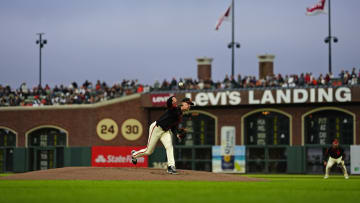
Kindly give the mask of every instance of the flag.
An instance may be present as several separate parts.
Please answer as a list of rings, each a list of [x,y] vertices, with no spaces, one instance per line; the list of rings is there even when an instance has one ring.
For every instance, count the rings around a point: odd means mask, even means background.
[[[325,13],[325,6],[326,0],[320,0],[317,4],[309,8],[306,8],[306,15],[317,15],[321,13]]]
[[[231,5],[230,5],[224,14],[221,16],[216,24],[215,30],[219,30],[219,28],[223,21],[225,20],[227,21],[231,19]]]

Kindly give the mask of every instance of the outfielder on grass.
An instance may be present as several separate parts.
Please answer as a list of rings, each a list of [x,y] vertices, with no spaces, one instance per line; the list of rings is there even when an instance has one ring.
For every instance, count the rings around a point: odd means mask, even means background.
[[[132,150],[131,154],[132,156],[132,163],[135,164],[137,163],[137,158],[145,155],[149,155],[153,153],[155,146],[159,139],[163,144],[166,150],[168,165],[167,172],[171,174],[177,174],[175,166],[175,162],[173,148],[172,139],[172,135],[176,135],[179,140],[183,139],[186,134],[185,129],[179,129],[178,126],[182,120],[183,112],[187,111],[195,104],[188,98],[184,98],[179,106],[177,106],[177,99],[172,95],[167,101],[167,111],[157,120],[150,125],[149,132],[149,136],[148,140],[147,147],[138,151]]]
[[[338,139],[334,139],[332,143],[332,146],[327,149],[325,153],[324,160],[324,164],[326,167],[326,169],[324,179],[327,179],[329,176],[329,172],[332,166],[336,163],[339,168],[343,171],[345,179],[347,179],[349,178],[344,161],[345,156],[344,151],[339,145]]]

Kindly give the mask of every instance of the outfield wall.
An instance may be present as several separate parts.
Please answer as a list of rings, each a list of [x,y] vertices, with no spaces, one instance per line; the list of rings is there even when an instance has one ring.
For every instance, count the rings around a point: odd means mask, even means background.
[[[174,141],[181,168],[207,170],[209,166],[197,166],[196,159],[207,164],[211,153],[205,146],[222,145],[221,136],[224,128],[234,128],[235,140],[235,145],[245,145],[249,150],[250,170],[269,172],[276,161],[261,161],[258,165],[256,160],[261,159],[271,160],[273,153],[284,153],[285,149],[293,150],[295,154],[303,148],[308,159],[315,162],[322,153],[323,147],[328,145],[333,138],[339,138],[341,144],[347,147],[354,144],[360,144],[359,126],[360,105],[359,86],[347,87],[342,87],[259,89],[248,89],[221,91],[189,91],[137,94],[95,104],[34,107],[0,107],[0,164],[11,159],[14,154],[14,148],[22,149],[29,154],[29,160],[36,160],[38,155],[38,149],[49,148],[64,151],[64,156],[81,153],[76,151],[75,147],[118,146],[144,146],[147,142],[149,125],[165,111],[164,103],[169,96],[174,95],[179,99],[185,96],[190,97],[198,104],[185,116],[181,125],[188,129],[188,135],[183,142]],[[76,158],[65,158],[63,166],[74,165]],[[53,151],[47,156],[54,156]],[[286,162],[283,157],[279,162]],[[31,164],[30,168],[37,168]],[[16,160],[13,164],[18,164]]]
[[[254,158],[251,154],[252,147],[238,146],[242,152],[236,152],[230,157],[219,154],[219,146],[183,147],[176,146],[175,149],[175,158],[177,167],[183,169],[233,173],[272,173],[305,174],[323,174],[322,158],[314,162],[308,159],[308,147],[294,146],[280,147],[275,149],[284,149],[284,156],[280,157],[275,157],[270,153],[266,154],[263,158],[259,157]],[[161,147],[156,147],[153,154],[139,159],[137,165],[133,165],[131,162],[130,150],[135,149],[139,149],[143,147],[112,146],[101,146],[97,147],[66,147],[59,150],[52,148],[38,148],[38,149],[19,147],[14,149],[14,154],[11,161],[13,165],[10,170],[17,173],[31,171],[55,168],[80,166],[107,167],[142,167],[161,168],[165,169],[167,165],[165,148]],[[350,171],[350,154],[347,154],[345,160],[349,173]],[[340,169],[334,167],[331,173],[341,173]],[[204,150],[209,150],[212,156],[204,156]],[[260,164],[265,167],[259,168]],[[191,153],[181,153],[181,151]],[[10,172],[2,170],[1,172]],[[31,157],[35,154],[34,158]]]

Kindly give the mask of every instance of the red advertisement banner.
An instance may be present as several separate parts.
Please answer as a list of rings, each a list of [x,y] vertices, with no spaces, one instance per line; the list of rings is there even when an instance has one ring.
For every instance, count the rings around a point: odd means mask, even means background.
[[[99,167],[148,167],[148,157],[146,156],[141,157],[137,159],[138,161],[136,165],[132,164],[131,159],[131,151],[134,150],[139,150],[144,148],[147,146],[141,147],[135,147],[103,146],[95,146],[93,147],[92,148],[92,166]]]
[[[175,94],[171,94],[167,93],[168,94],[151,94],[151,101],[153,106],[166,106],[167,99]]]

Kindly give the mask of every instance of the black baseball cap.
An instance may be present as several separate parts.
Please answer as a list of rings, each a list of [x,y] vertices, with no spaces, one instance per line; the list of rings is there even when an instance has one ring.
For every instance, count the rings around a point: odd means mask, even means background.
[[[183,98],[181,102],[185,102],[192,106],[194,106],[194,104],[191,100],[191,99],[186,97],[184,98]]]
[[[170,96],[167,101],[167,106],[168,108],[172,107],[172,98],[175,96]]]

